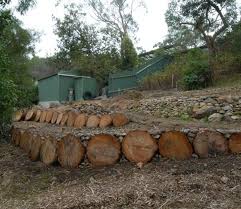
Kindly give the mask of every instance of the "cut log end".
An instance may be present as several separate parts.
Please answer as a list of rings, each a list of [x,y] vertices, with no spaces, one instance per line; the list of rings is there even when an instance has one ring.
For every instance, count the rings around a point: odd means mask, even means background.
[[[125,114],[121,113],[115,113],[117,114],[113,114],[112,119],[113,117],[113,125],[116,127],[120,127],[125,125],[129,123],[129,120]]]
[[[99,126],[100,118],[97,116],[93,115],[89,117],[86,124],[86,127],[91,128],[97,128]]]
[[[88,159],[92,165],[97,166],[109,166],[115,164],[119,160],[121,152],[121,146],[117,139],[114,136],[103,134],[102,134],[92,137],[88,144],[87,149],[87,155]]]
[[[36,115],[36,111],[34,110],[29,110],[26,115],[25,117],[25,121],[30,121],[34,119]]]
[[[142,163],[143,165],[150,161],[153,157],[158,149],[157,143],[156,141],[148,132],[144,131],[140,131],[136,130],[138,131],[132,131],[127,134],[122,143],[122,150],[126,158],[130,161],[139,164],[137,163]]]
[[[88,118],[86,114],[81,114],[77,116],[75,120],[74,127],[77,128],[83,128],[86,124]]]
[[[80,139],[70,134],[69,134],[59,141],[57,147],[58,160],[60,164],[62,167],[73,168],[77,168],[78,166],[84,158],[85,154],[85,149],[83,145],[81,144]]]
[[[100,128],[105,128],[111,126],[112,122],[113,121],[111,116],[109,115],[105,115],[101,116],[101,117],[99,125]]]
[[[13,122],[18,122],[22,120],[23,118],[24,120],[25,115],[23,111],[22,110],[18,110],[20,111],[17,111],[14,113],[12,118]]]
[[[185,160],[191,158],[193,151],[192,145],[190,143],[186,135],[180,132],[176,131],[169,131],[171,132],[167,132],[161,135],[159,142],[159,148],[160,154],[164,157],[176,160]]]
[[[71,110],[68,114],[67,126],[69,127],[73,127],[77,116],[77,113],[72,111]]]
[[[32,161],[36,161],[40,159],[40,150],[42,145],[44,141],[44,138],[38,135],[33,135],[32,142],[31,151],[30,149],[29,157]]]
[[[231,153],[236,154],[240,154],[241,152],[241,133],[236,133],[238,134],[234,134],[230,137],[229,142],[229,149]]]
[[[54,138],[50,136],[46,137],[42,145],[41,144],[40,153],[40,158],[43,163],[47,165],[50,165],[56,162],[57,160],[57,139]]]

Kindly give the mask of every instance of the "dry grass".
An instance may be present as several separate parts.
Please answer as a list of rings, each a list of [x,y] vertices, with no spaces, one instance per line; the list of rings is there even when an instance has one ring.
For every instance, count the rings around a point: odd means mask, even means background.
[[[141,170],[127,162],[120,163],[113,167],[105,168],[93,168],[87,165],[81,165],[79,169],[73,170],[67,170],[58,166],[46,167],[40,162],[30,162],[27,157],[21,150],[10,145],[0,145],[0,208],[7,209],[36,209],[40,208],[59,209],[65,208],[72,209],[90,209],[94,208],[107,209],[181,209],[194,209],[198,208],[213,209],[236,209],[240,208],[241,202],[241,156],[225,156],[205,160],[195,159],[188,161],[177,162],[163,159],[156,160],[147,165]]]

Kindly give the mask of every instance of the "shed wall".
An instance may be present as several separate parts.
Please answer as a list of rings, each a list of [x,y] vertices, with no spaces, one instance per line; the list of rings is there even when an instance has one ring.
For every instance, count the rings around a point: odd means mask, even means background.
[[[59,87],[60,85],[59,92],[59,101],[61,102],[70,100],[69,99],[68,97],[69,91],[70,88],[74,89],[75,85],[74,84],[75,79],[74,77],[64,76],[59,75]]]

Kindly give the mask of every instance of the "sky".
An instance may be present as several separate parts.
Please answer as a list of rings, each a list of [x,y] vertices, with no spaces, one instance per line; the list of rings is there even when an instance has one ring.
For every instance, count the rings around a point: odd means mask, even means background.
[[[62,0],[62,5],[56,7],[56,0],[37,0],[37,5],[33,8],[28,11],[24,16],[17,15],[18,18],[23,22],[23,26],[28,29],[33,29],[41,34],[39,42],[36,43],[36,55],[42,57],[50,56],[54,54],[57,49],[57,37],[54,33],[54,23],[53,16],[60,18],[64,17],[64,4],[70,2],[70,0]],[[164,39],[167,34],[168,29],[165,20],[165,13],[168,7],[169,0],[142,0],[145,2],[147,9],[147,13],[142,12],[144,10],[136,11],[135,16],[139,26],[139,30],[137,34],[138,44],[137,42],[136,47],[141,47],[147,51],[151,50],[156,43],[160,42]],[[241,0],[237,0],[239,7],[241,4]],[[77,2],[81,0],[71,0],[73,2]]]
[[[57,47],[57,38],[53,31],[55,27],[54,26],[53,16],[62,18],[64,15],[64,9],[63,5],[56,7],[56,0],[38,0],[36,6],[30,10],[23,16],[17,15],[20,20],[22,21],[25,28],[32,29],[42,34],[38,43],[36,43],[36,55],[42,57],[53,55]],[[143,10],[137,11],[135,15],[137,21],[139,25],[139,30],[137,36],[138,42],[136,46],[142,48],[147,51],[151,50],[155,44],[163,40],[167,33],[167,26],[165,22],[165,18],[164,14],[167,9],[169,0],[144,0],[147,8],[147,13],[144,13]],[[64,0],[65,2],[69,2],[68,0]]]

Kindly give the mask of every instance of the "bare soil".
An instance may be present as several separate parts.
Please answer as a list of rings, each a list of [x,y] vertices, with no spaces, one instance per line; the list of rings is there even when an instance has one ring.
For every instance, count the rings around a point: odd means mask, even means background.
[[[60,209],[64,208],[69,209],[133,209],[205,209],[237,209],[241,208],[241,156],[220,156],[204,160],[200,159],[193,159],[186,161],[175,161],[163,159],[157,159],[140,169],[128,162],[121,162],[112,167],[104,168],[93,168],[87,164],[83,164],[77,169],[73,170],[69,170],[62,168],[58,165],[49,167],[44,166],[41,162],[31,162],[23,151],[9,144],[0,144],[0,209],[41,209],[45,208],[52,209]]]

